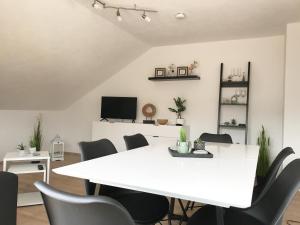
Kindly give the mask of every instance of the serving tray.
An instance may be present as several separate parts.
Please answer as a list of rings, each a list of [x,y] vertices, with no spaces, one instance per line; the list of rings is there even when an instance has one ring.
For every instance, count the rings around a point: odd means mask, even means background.
[[[193,150],[189,153],[179,153],[179,152],[175,150],[170,147],[168,148],[170,155],[171,153],[171,156],[175,157],[192,158],[213,158],[213,154],[205,150],[208,153],[206,154],[198,154],[192,153],[196,150],[192,149]]]

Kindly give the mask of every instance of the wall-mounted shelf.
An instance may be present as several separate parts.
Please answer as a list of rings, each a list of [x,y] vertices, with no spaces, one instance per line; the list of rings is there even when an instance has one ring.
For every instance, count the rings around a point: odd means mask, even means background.
[[[155,81],[169,81],[186,80],[200,80],[200,76],[196,75],[189,75],[187,76],[170,76],[154,77],[149,77],[148,80]]]
[[[238,87],[242,88],[243,87],[247,88],[249,85],[248,81],[244,81],[236,82],[232,81],[230,82],[226,81],[224,82],[225,81],[221,82],[221,87],[227,88],[226,87],[230,88],[233,87]]]
[[[219,124],[220,129],[221,128],[232,129],[246,129],[246,126],[244,125],[231,125]]]

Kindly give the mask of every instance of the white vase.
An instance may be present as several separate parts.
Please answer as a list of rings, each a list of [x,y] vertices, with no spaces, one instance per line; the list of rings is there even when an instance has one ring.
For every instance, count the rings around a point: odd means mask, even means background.
[[[36,147],[30,147],[29,150],[30,154],[32,154],[36,152]]]
[[[18,152],[20,156],[24,156],[25,154],[25,150],[19,150],[18,148]]]
[[[180,125],[183,126],[184,124],[184,119],[180,118],[176,119],[176,125]]]
[[[189,152],[189,146],[188,142],[179,142],[178,151],[180,153],[184,154]]]

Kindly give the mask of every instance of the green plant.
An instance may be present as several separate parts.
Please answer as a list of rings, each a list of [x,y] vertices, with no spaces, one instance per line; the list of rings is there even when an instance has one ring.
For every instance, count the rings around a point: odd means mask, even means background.
[[[177,109],[172,108],[168,108],[171,112],[175,112],[177,114],[177,118],[180,119],[181,119],[182,111],[183,113],[186,109],[186,106],[183,104],[187,101],[183,99],[182,100],[179,96],[178,98],[175,98],[173,99],[175,103]]]
[[[257,143],[260,147],[259,152],[259,156],[258,161],[256,174],[260,177],[264,177],[266,174],[269,168],[270,164],[269,153],[270,143],[270,139],[271,138],[267,137],[266,132],[264,126],[262,126],[262,130],[260,132],[259,136],[257,140]]]
[[[42,136],[41,123],[41,119],[42,118],[38,117],[36,125],[34,128],[33,133],[33,135],[31,139],[29,145],[30,143],[30,147],[36,147],[36,150],[39,151],[41,150],[42,142]]]
[[[25,148],[26,146],[22,143],[18,145],[17,148],[19,150],[25,150]]]
[[[180,134],[179,141],[182,142],[186,142],[186,130],[183,128],[180,129]]]

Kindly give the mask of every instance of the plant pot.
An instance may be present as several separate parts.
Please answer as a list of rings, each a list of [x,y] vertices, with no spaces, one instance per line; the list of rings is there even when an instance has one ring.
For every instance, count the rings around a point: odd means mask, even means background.
[[[18,152],[20,156],[24,156],[25,154],[25,150],[19,150],[18,148]]]
[[[189,143],[187,142],[179,142],[178,151],[180,153],[185,154],[189,152]]]
[[[30,154],[32,154],[36,152],[36,147],[30,147],[29,150]]]
[[[176,120],[176,125],[183,126],[184,124],[184,119],[180,118],[179,118],[177,119]]]

